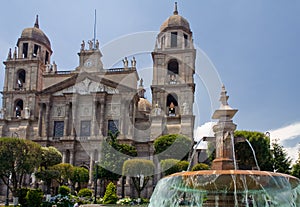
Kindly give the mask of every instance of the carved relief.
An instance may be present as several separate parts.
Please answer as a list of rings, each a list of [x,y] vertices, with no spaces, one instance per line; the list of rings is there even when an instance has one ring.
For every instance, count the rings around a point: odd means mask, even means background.
[[[96,92],[106,92],[109,94],[117,94],[119,93],[118,89],[113,88],[102,84],[97,82],[91,81],[91,80],[87,78],[82,81],[75,84],[75,85],[57,92],[52,95],[57,96],[61,96],[65,93],[78,93],[82,95],[91,94],[89,93]]]
[[[64,117],[65,115],[65,105],[61,104],[62,105],[54,105],[53,110],[53,116],[56,117]]]

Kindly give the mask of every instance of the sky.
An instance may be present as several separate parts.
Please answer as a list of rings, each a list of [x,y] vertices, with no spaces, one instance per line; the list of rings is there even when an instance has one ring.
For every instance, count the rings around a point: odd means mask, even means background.
[[[300,1],[294,0],[254,0],[250,1],[242,0],[178,0],[178,6],[179,14],[189,20],[198,56],[196,67],[196,95],[194,111],[197,111],[196,124],[200,131],[209,128],[213,111],[218,107],[217,99],[220,92],[215,88],[211,91],[208,85],[216,80],[210,80],[209,74],[212,70],[216,79],[224,84],[228,92],[230,105],[239,110],[233,120],[237,125],[237,130],[247,130],[265,132],[270,132],[271,139],[277,139],[287,150],[292,158],[297,159],[298,144],[300,140],[300,112],[299,108],[300,98],[299,89],[300,65],[300,26],[299,21]],[[32,27],[38,13],[40,27],[50,39],[53,52],[52,58],[58,66],[58,70],[74,70],[78,65],[78,57],[81,41],[92,39],[94,34],[94,14],[97,10],[96,23],[97,27],[96,36],[99,40],[103,55],[103,62],[106,67],[110,67],[112,62],[108,60],[115,52],[103,52],[110,46],[119,41],[126,42],[130,38],[126,48],[130,49],[136,47],[132,40],[137,38],[136,34],[150,34],[146,41],[138,40],[140,46],[145,46],[146,50],[137,54],[137,66],[145,80],[145,85],[149,100],[151,96],[149,91],[151,82],[151,51],[154,47],[151,37],[159,32],[160,25],[173,13],[174,0],[113,0],[109,1],[95,0],[84,1],[30,0],[25,1],[11,0],[2,2],[0,17],[0,60],[5,61],[9,48],[14,48],[23,28]],[[0,69],[1,80],[0,88],[3,87],[4,64]],[[203,134],[196,132],[194,138],[199,139]],[[115,51],[119,48],[114,45]],[[119,57],[115,58],[120,61]]]

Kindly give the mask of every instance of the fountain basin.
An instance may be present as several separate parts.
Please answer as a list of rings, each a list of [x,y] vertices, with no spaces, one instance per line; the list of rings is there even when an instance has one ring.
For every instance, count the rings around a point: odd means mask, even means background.
[[[289,206],[300,206],[300,180],[297,178],[289,175],[264,171],[246,170],[202,170],[204,171],[182,172],[173,174],[164,178],[159,181],[154,191],[150,201],[150,207],[156,206],[163,207],[163,206],[174,207],[183,204],[186,206],[231,206],[236,207],[243,206],[247,207],[254,206],[278,206],[282,207]]]

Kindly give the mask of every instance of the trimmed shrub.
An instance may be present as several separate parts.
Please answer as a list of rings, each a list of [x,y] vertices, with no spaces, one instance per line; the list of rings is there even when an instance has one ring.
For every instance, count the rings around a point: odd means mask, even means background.
[[[21,206],[22,207],[27,207],[27,205],[28,207],[26,198],[27,192],[31,189],[26,188],[22,188],[18,190],[17,194],[19,199],[18,201]]]
[[[60,194],[63,196],[68,196],[66,195],[70,194],[71,190],[68,186],[63,185],[59,187],[58,192]]]
[[[28,206],[33,207],[40,207],[42,203],[43,197],[43,193],[41,189],[32,189],[27,192],[26,199]]]
[[[188,161],[182,161],[175,159],[165,159],[160,162],[162,169],[165,175],[169,175],[178,172],[186,171],[188,167],[189,163]]]
[[[91,189],[85,188],[81,189],[78,193],[78,196],[81,197],[91,197],[93,193]]]
[[[103,203],[106,204],[116,204],[117,200],[118,200],[116,187],[114,184],[115,183],[110,182],[107,186],[106,189],[105,194],[103,198]]]
[[[199,164],[194,165],[192,169],[192,171],[207,170],[209,170],[209,166],[207,164],[201,163],[197,163]]]

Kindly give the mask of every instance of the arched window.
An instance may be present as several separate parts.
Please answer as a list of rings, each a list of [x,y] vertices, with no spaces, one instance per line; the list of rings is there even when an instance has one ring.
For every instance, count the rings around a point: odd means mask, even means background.
[[[21,118],[21,114],[23,110],[23,100],[19,99],[15,101],[15,116],[19,118],[20,116]]]
[[[169,61],[168,65],[168,69],[169,83],[172,84],[176,84],[177,82],[177,76],[179,72],[179,65],[177,60],[175,59],[173,59]]]
[[[26,80],[26,73],[24,69],[20,69],[17,73],[17,84],[18,88],[23,88],[24,84]]]
[[[178,107],[178,98],[176,94],[172,93],[173,94],[168,94],[167,98],[167,102],[166,104],[168,111],[168,115],[171,116],[176,116],[176,110]]]
[[[173,59],[169,61],[168,66],[168,74],[170,75],[174,74],[178,74],[179,72],[179,65],[177,60],[175,59]]]

